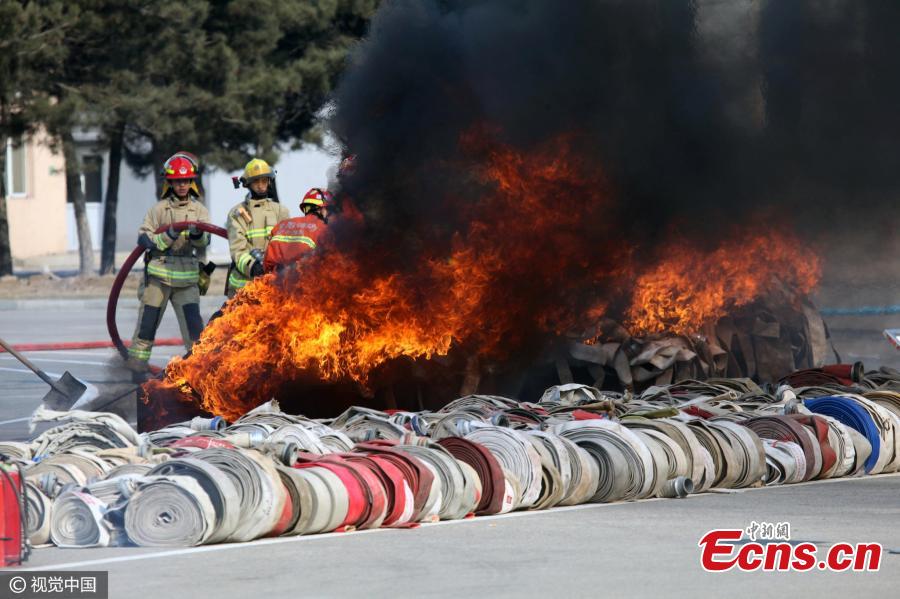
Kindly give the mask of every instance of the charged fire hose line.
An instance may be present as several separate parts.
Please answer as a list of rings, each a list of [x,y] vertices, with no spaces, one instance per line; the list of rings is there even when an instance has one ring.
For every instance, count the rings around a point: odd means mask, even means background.
[[[144,254],[145,250],[142,246],[136,246],[123,263],[112,285],[107,306],[107,327],[112,343],[119,352],[123,359],[127,359],[127,349],[120,336],[116,322],[116,310],[120,293],[126,279],[136,262]],[[176,231],[182,231],[193,225],[199,230],[220,236],[227,239],[227,232],[224,228],[208,223],[193,221],[181,221],[170,226]],[[170,225],[164,225],[154,232],[158,234],[167,230]]]
[[[215,530],[216,513],[211,501],[195,478],[188,476],[155,476],[141,479],[137,491],[128,500],[124,520],[127,537],[137,545],[147,547],[190,547],[206,543]]]

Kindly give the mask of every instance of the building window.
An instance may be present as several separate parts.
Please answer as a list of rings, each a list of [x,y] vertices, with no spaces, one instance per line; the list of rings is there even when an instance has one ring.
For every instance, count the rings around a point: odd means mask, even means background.
[[[81,181],[86,203],[102,203],[102,166],[103,160],[101,156],[97,155],[85,155],[82,160],[82,174]]]
[[[86,203],[102,203],[102,166],[103,160],[102,156],[96,155],[84,155],[81,160],[80,186]]]
[[[7,193],[11,196],[25,196],[27,192],[26,181],[26,149],[25,144],[21,138],[16,140],[8,140],[6,151],[6,185]]]

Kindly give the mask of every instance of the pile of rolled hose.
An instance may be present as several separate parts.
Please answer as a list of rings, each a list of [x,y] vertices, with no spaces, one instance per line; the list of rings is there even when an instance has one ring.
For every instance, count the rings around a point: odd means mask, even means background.
[[[877,388],[862,393],[808,388],[765,391],[748,382],[722,379],[656,387],[636,397],[571,384],[549,389],[536,403],[489,395],[465,395],[437,412],[380,411],[356,406],[332,419],[315,420],[282,412],[275,401],[263,404],[231,424],[219,417],[195,419],[139,435],[118,416],[104,413],[39,411],[35,418],[52,426],[29,442],[0,441],[0,452],[23,467],[28,505],[28,535],[33,544],[53,543],[67,547],[131,545],[170,547],[245,541],[271,536],[312,534],[389,527],[411,528],[423,523],[587,503],[681,497],[714,489],[774,485],[900,470],[900,392]]]

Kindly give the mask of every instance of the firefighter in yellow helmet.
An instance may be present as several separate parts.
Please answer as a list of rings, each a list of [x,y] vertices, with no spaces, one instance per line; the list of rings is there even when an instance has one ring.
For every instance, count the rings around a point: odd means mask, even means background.
[[[290,217],[289,210],[278,202],[275,180],[276,173],[266,161],[255,158],[246,164],[242,177],[233,179],[236,188],[240,185],[248,189],[248,194],[242,202],[230,210],[228,216],[227,229],[232,261],[226,285],[226,293],[229,298],[246,285],[253,277],[264,274],[263,263],[266,250],[270,240],[272,230],[277,223]]]
[[[160,201],[148,211],[139,230],[138,244],[145,249],[145,276],[139,290],[140,305],[137,325],[132,341],[126,366],[136,372],[146,372],[156,332],[168,303],[172,303],[186,348],[190,350],[193,343],[199,339],[203,324],[199,309],[199,258],[203,258],[210,241],[210,234],[199,230],[194,224],[179,233],[172,227],[173,223],[186,221],[209,222],[209,215],[206,207],[199,200],[197,157],[181,151],[168,159],[163,168],[164,187]],[[160,233],[156,230],[169,226]]]

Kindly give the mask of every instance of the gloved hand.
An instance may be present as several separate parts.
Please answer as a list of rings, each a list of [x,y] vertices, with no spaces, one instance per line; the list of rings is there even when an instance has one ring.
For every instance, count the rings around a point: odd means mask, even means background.
[[[138,238],[138,245],[146,250],[151,250],[155,249],[156,245],[155,244],[146,233],[142,233]]]
[[[257,262],[262,263],[264,260],[264,254],[259,248],[255,248],[249,251],[250,254]]]
[[[254,261],[250,269],[250,275],[255,278],[264,274],[264,269],[260,261]]]
[[[174,241],[178,237],[179,233],[175,230],[173,225],[170,225],[166,232],[167,236]]]
[[[188,232],[190,239],[194,240],[198,240],[203,236],[204,232],[199,230],[195,224],[191,224],[188,228]]]

